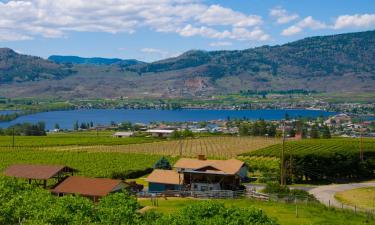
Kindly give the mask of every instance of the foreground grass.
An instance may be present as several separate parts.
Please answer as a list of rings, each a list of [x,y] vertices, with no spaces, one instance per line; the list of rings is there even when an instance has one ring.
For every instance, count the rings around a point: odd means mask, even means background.
[[[291,225],[315,224],[336,225],[346,225],[369,224],[374,224],[375,220],[368,220],[366,216],[361,214],[355,214],[350,211],[343,211],[325,207],[319,204],[311,204],[307,205],[303,204],[298,204],[298,216],[296,216],[296,205],[290,204],[271,202],[265,202],[248,199],[238,199],[234,200],[216,200],[224,203],[228,206],[247,207],[252,206],[264,210],[267,215],[276,219],[280,224]],[[185,206],[192,204],[197,201],[203,201],[205,200],[200,200],[184,198],[168,198],[167,200],[163,199],[158,199],[158,207],[154,207],[155,210],[164,213],[172,213],[176,212]],[[138,199],[142,206],[152,206],[150,199]]]
[[[341,202],[348,205],[355,206],[362,209],[368,210],[375,209],[375,187],[364,187],[366,188],[361,188],[353,189],[336,193],[335,198]]]

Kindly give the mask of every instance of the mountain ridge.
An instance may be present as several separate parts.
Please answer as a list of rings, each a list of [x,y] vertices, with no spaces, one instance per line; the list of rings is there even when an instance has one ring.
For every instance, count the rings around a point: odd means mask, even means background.
[[[352,33],[311,37],[280,45],[259,47],[241,50],[225,50],[213,51],[191,50],[184,53],[179,56],[165,59],[150,63],[124,64],[118,62],[93,66],[89,64],[58,64],[47,60],[39,63],[39,71],[29,67],[17,69],[12,65],[8,66],[14,72],[31,69],[30,74],[29,79],[14,80],[10,79],[2,83],[0,95],[12,97],[27,96],[57,96],[63,98],[90,98],[94,97],[115,98],[123,96],[134,97],[203,97],[218,94],[234,93],[242,91],[255,90],[274,90],[281,91],[297,89],[301,90],[325,92],[373,92],[375,88],[375,37],[375,31]],[[1,66],[9,61],[0,55],[0,84],[2,75]],[[40,65],[46,65],[46,71],[52,76],[40,76],[46,73]],[[19,91],[5,93],[12,88],[18,88]],[[60,71],[71,72],[60,77]],[[37,59],[25,58],[20,58],[33,61]],[[51,71],[50,67],[57,69]]]

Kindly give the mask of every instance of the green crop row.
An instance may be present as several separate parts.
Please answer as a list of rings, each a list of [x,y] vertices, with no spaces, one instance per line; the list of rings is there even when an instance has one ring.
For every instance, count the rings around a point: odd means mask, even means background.
[[[64,165],[80,170],[78,174],[93,177],[110,177],[115,172],[124,172],[130,170],[142,170],[153,166],[153,165],[161,156],[157,155],[129,154],[125,153],[105,152],[87,152],[81,151],[77,152],[69,151],[48,151],[26,150],[10,150],[0,149],[0,171],[1,171],[10,165],[19,163],[23,164],[27,163],[32,164]],[[167,158],[173,163],[176,158]]]

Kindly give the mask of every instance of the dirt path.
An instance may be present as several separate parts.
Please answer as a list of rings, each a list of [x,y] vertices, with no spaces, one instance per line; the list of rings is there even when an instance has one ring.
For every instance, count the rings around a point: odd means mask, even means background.
[[[334,195],[338,192],[365,187],[375,187],[375,182],[369,182],[367,183],[354,183],[344,184],[326,185],[317,187],[310,190],[309,189],[309,193],[314,195],[320,202],[328,206],[333,206],[339,208],[356,209],[353,207],[348,205],[344,205],[335,199]]]

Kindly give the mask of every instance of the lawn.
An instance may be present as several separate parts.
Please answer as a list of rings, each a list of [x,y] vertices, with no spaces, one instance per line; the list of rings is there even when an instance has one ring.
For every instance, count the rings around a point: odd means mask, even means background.
[[[367,210],[375,210],[375,187],[367,187],[363,188],[358,188],[340,192],[336,193],[335,198],[339,201],[345,204],[358,207],[359,208]]]
[[[231,199],[232,200],[216,200],[223,202],[228,206],[247,207],[252,206],[263,210],[270,216],[277,219],[278,222],[283,225],[300,225],[309,224],[319,225],[317,224],[326,225],[346,225],[369,224],[374,224],[375,220],[367,221],[366,215],[359,214],[355,214],[349,211],[343,211],[326,207],[319,204],[306,205],[304,204],[298,204],[298,218],[296,215],[296,205],[290,204],[271,202],[265,202],[247,199],[239,199],[235,200]],[[185,199],[177,198],[168,198],[168,200],[162,199],[158,199],[158,206],[154,209],[163,213],[172,213],[178,211],[183,207],[194,203],[195,202],[200,200],[184,198]],[[150,199],[140,199],[139,202],[144,206],[152,206]]]

